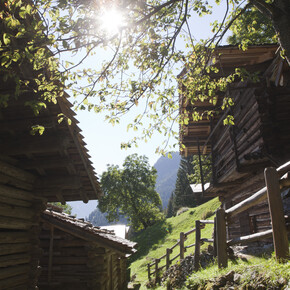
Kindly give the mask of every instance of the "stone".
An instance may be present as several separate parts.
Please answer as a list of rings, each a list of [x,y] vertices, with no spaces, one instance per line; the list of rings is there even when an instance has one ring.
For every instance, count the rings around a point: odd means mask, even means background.
[[[237,273],[235,273],[233,279],[234,283],[239,284],[241,280],[242,275]]]

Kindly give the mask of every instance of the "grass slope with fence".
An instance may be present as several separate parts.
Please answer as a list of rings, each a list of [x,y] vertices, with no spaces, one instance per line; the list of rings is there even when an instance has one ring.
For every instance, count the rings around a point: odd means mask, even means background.
[[[200,220],[213,219],[216,209],[221,205],[217,198],[216,198],[199,206],[188,210],[175,217],[170,218],[158,223],[139,234],[135,239],[138,244],[138,251],[131,259],[131,263],[130,267],[131,271],[131,277],[133,276],[136,283],[141,283],[141,289],[146,289],[145,285],[148,280],[148,271],[147,265],[165,254],[167,248],[170,248],[180,240],[180,232],[187,232],[194,228],[196,220]],[[201,237],[203,238],[212,239],[213,225],[209,223],[201,232]],[[195,235],[189,235],[186,244],[191,244],[195,242]],[[179,251],[179,247],[175,247],[171,255],[173,257],[177,255]],[[189,248],[185,254],[187,256],[194,253],[194,246],[193,248]],[[166,259],[161,259],[159,267],[166,263]],[[172,264],[176,263],[178,259],[172,262]],[[202,247],[208,247],[205,243]]]
[[[252,256],[245,258],[238,258],[229,261],[228,265],[223,269],[218,268],[217,262],[210,264],[205,268],[193,273],[188,276],[186,281],[182,287],[168,287],[168,280],[166,285],[155,286],[154,289],[290,289],[290,261],[283,264],[277,262],[273,251],[260,257]],[[131,257],[131,277],[134,277],[134,284],[141,284],[140,289],[147,289],[146,284],[148,281],[148,264],[154,263],[155,259],[158,259],[166,254],[166,249],[170,248],[178,242],[180,238],[180,231],[185,233],[195,228],[195,220],[210,220],[214,219],[216,209],[220,207],[220,203],[216,197],[210,201],[195,208],[191,208],[177,216],[170,218],[158,223],[139,234],[135,239],[138,244],[138,252]],[[211,239],[213,232],[213,224],[207,224],[201,232],[201,238]],[[195,242],[195,235],[189,235],[185,244],[191,244]],[[185,257],[194,253],[194,247],[187,249]],[[179,251],[179,246],[173,249],[172,257],[178,255]],[[161,259],[159,265],[159,267],[166,263],[166,259]],[[201,246],[201,250],[207,248],[208,244],[206,243]],[[177,258],[171,264],[179,263]]]

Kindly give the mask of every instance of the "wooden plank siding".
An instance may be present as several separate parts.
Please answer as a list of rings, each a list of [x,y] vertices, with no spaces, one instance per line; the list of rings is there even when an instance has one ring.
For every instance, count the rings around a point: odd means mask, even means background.
[[[42,228],[40,236],[40,242],[41,248],[45,251],[39,263],[43,269],[39,281],[40,289],[72,289],[107,290],[122,289],[126,286],[126,257],[136,251],[134,248],[136,244],[127,240],[118,237],[111,231],[93,227],[90,223],[68,216],[68,215],[47,210],[42,215]],[[53,231],[53,242],[51,240]]]
[[[40,216],[45,207],[45,203],[43,199],[35,197],[28,188],[32,188],[35,177],[29,173],[1,159],[0,164],[0,172],[4,175],[5,171],[5,178],[0,178],[0,289],[15,289],[19,286],[19,289],[35,289],[37,283],[37,279],[40,273],[38,263],[40,257],[42,253],[39,243],[38,234],[39,234]]]

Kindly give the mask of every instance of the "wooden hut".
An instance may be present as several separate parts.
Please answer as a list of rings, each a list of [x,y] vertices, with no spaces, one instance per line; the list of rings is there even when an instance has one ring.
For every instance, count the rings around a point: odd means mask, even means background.
[[[46,210],[41,216],[42,222],[42,228],[40,236],[40,244],[45,253],[40,261],[42,269],[38,284],[41,289],[92,289],[100,290],[105,289],[125,289],[127,281],[126,276],[126,258],[136,251],[133,247],[137,244],[116,236],[113,231],[106,230],[94,227],[88,222],[78,219],[72,217],[62,213],[50,210]]]
[[[58,98],[57,103],[48,103],[45,108],[36,116],[29,106],[26,106],[27,102],[37,100],[38,96],[31,93],[23,93],[16,99],[11,96],[7,107],[0,107],[0,289],[35,289],[39,272],[39,261],[42,251],[39,245],[40,219],[41,213],[45,210],[47,201],[64,203],[68,201],[79,200],[87,201],[99,198],[101,192],[97,178],[94,172],[81,134],[67,97]],[[31,135],[31,128],[35,125],[42,125],[46,128],[42,135]],[[63,114],[72,121],[71,126],[65,121],[58,123],[59,114]],[[0,82],[1,92],[10,92],[9,84]]]
[[[236,79],[233,83],[228,86],[226,92],[216,92],[216,96],[221,100],[226,97],[231,97],[235,104],[224,111],[220,110],[220,101],[214,106],[208,102],[199,102],[191,103],[186,97],[186,89],[180,97],[180,107],[181,113],[195,111],[214,110],[219,113],[209,119],[205,117],[197,123],[191,119],[188,124],[181,127],[180,141],[185,147],[181,154],[186,155],[204,155],[200,163],[202,169],[202,160],[209,159],[211,164],[211,183],[209,188],[201,190],[205,196],[219,196],[225,209],[229,208],[246,198],[265,185],[263,171],[266,166],[278,166],[290,160],[290,74],[289,67],[283,58],[281,58],[276,45],[262,45],[260,46],[251,46],[245,52],[234,46],[226,46],[217,48],[215,53],[216,65],[219,70],[218,74],[211,76],[216,77],[227,76],[238,67],[258,76],[258,81]],[[228,238],[258,232],[270,228],[270,220],[268,206],[265,202],[239,215],[228,228]],[[223,121],[227,115],[232,115],[234,119],[234,125],[224,125]]]

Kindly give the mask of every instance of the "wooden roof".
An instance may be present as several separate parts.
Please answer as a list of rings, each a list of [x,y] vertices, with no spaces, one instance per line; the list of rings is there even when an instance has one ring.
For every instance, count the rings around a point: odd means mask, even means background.
[[[186,156],[193,155],[197,155],[200,150],[200,154],[207,154],[211,152],[211,146],[210,139],[213,133],[214,128],[218,122],[222,122],[225,116],[229,114],[229,110],[224,111],[222,112],[220,108],[222,98],[229,92],[217,92],[218,101],[216,106],[206,101],[205,102],[197,101],[193,104],[192,104],[187,100],[185,88],[180,96],[180,113],[183,114],[187,112],[189,119],[189,125],[183,125],[180,129],[180,144],[183,144],[185,148],[181,148],[181,154]],[[216,60],[215,66],[219,67],[219,73],[212,76],[213,78],[226,76],[233,72],[237,68],[244,68],[251,72],[258,71],[265,71],[271,69],[272,76],[281,73],[278,68],[281,63],[281,58],[277,58],[276,54],[278,47],[277,45],[260,45],[256,46],[252,46],[244,51],[235,46],[223,46],[216,49],[214,56]],[[202,113],[207,110],[214,110],[218,113],[209,119],[206,115],[199,121],[194,121],[191,116],[192,112],[197,111]],[[253,84],[239,81],[231,84],[231,88],[235,90],[245,88],[246,85],[253,86]],[[186,78],[186,72],[184,71],[180,75],[181,77]],[[271,63],[276,58],[275,64]]]
[[[84,240],[97,243],[99,245],[117,252],[123,256],[132,254],[136,252],[135,246],[137,245],[136,243],[120,237],[116,236],[114,232],[109,230],[102,229],[99,227],[94,227],[91,223],[75,218],[64,213],[57,212],[52,210],[46,210],[42,215],[42,220],[52,225],[61,230]]]
[[[30,107],[26,105],[26,101],[36,100],[38,96],[33,96],[27,93],[23,93],[17,100],[11,97],[6,108],[0,107],[0,159],[4,160],[17,168],[21,168],[35,176],[35,181],[33,185],[33,190],[35,195],[43,197],[52,202],[57,201],[64,203],[68,201],[81,200],[86,201],[100,198],[101,192],[98,180],[94,171],[90,157],[86,148],[80,128],[77,126],[78,122],[75,118],[75,113],[71,110],[72,105],[68,100],[68,95],[57,98],[57,103],[46,103],[46,108],[41,110],[39,115],[35,115]],[[42,125],[46,128],[42,135],[31,135],[31,128],[35,125]],[[70,126],[65,119],[60,124],[58,114],[63,114],[72,121]]]

